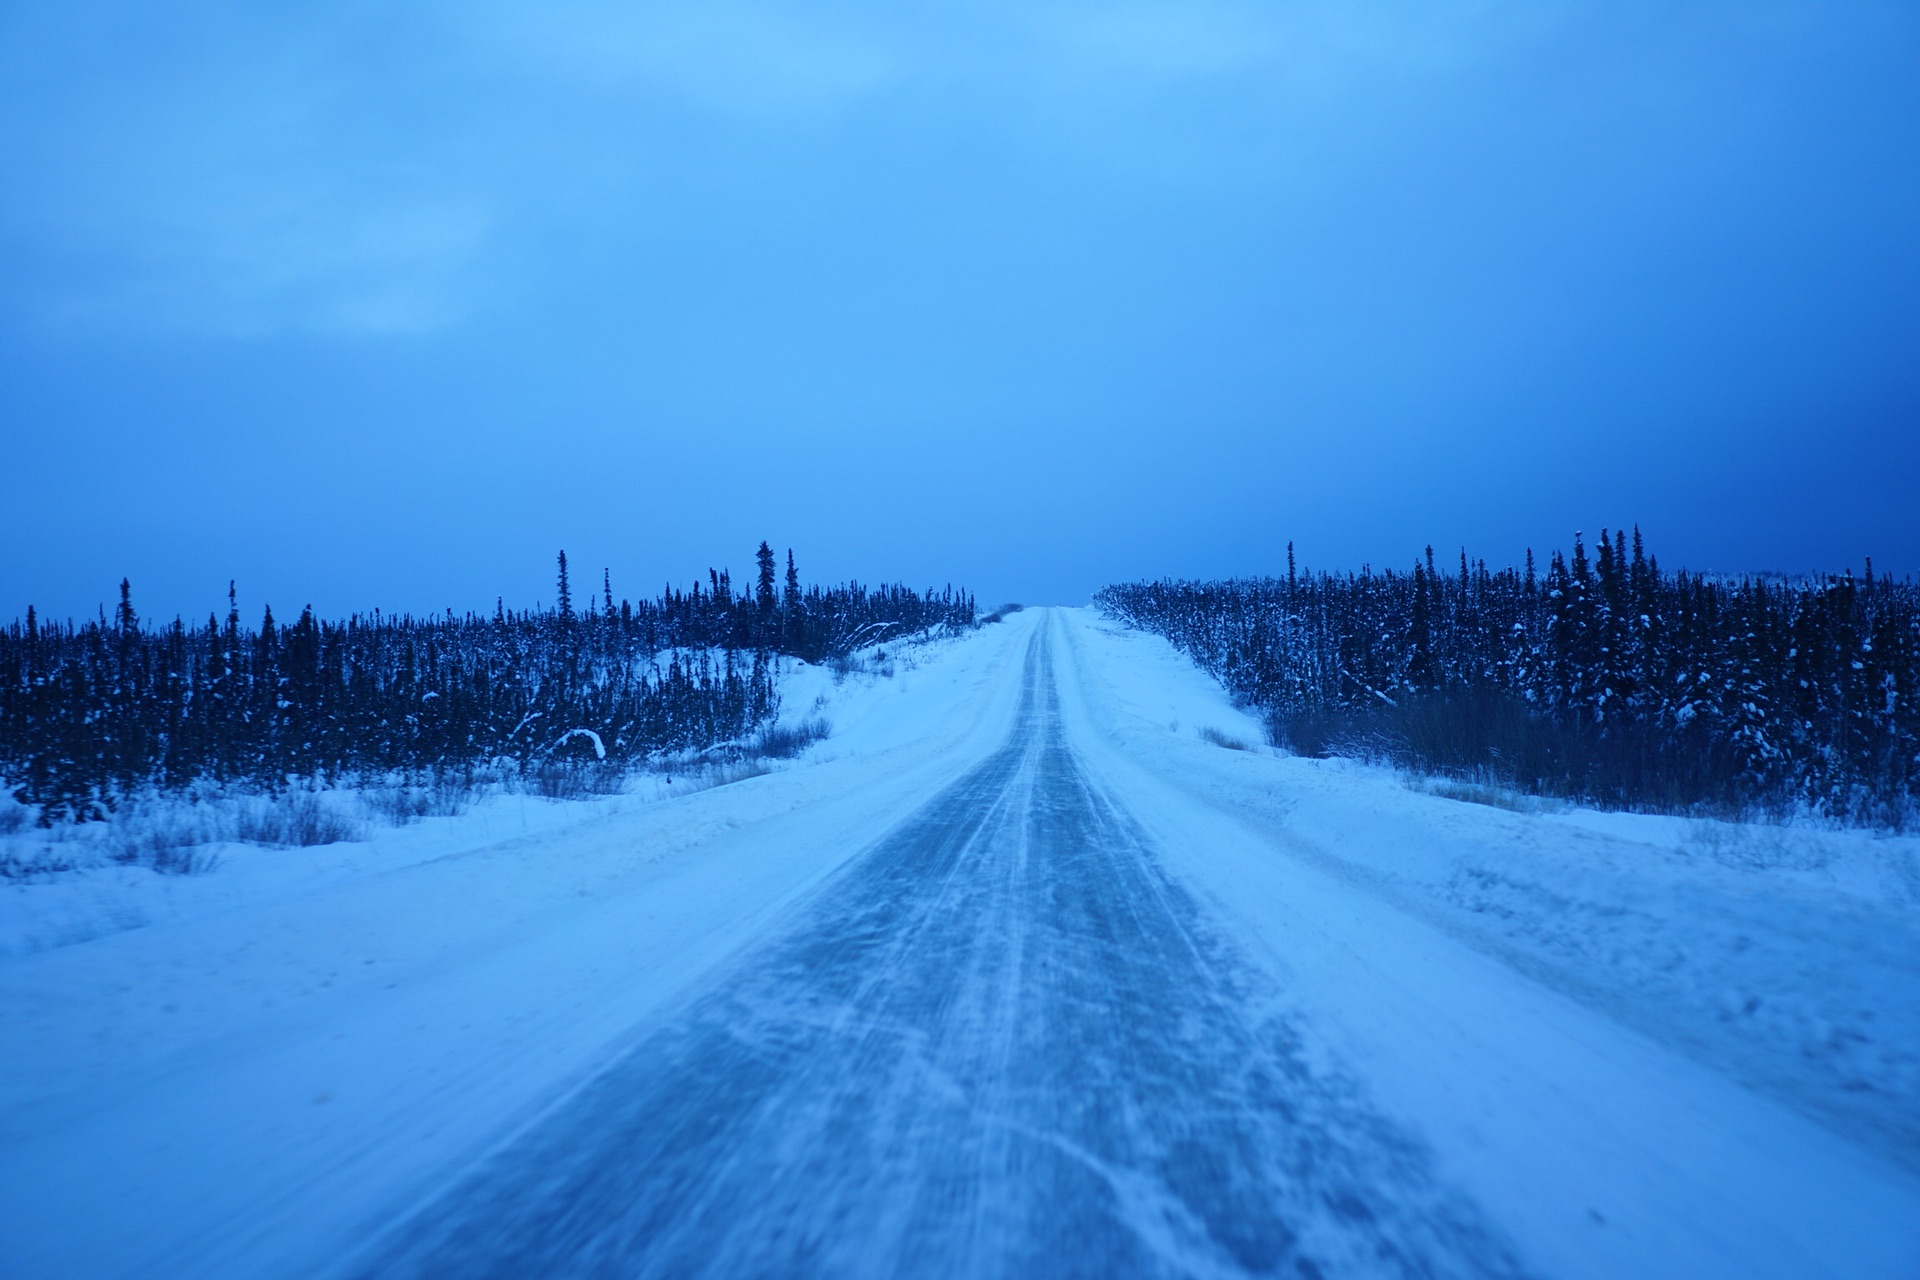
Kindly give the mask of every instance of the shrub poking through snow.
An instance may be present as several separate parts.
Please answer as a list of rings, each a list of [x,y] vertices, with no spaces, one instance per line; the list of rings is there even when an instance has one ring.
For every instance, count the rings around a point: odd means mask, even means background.
[[[620,793],[627,784],[631,771],[627,765],[593,760],[547,758],[521,770],[515,780],[527,793],[554,800],[577,800]]]
[[[4,783],[0,781],[0,837],[25,830],[35,824],[35,815],[32,809],[18,801]]]
[[[358,839],[361,833],[359,825],[339,813],[327,803],[328,797],[314,791],[298,789],[255,799],[243,805],[239,814],[235,836],[244,842],[283,847],[308,847]]]
[[[750,754],[766,758],[783,759],[795,757],[814,743],[829,736],[830,726],[823,718],[814,717],[794,724],[778,723],[767,726],[751,741]]]
[[[1198,736],[1203,740],[1222,748],[1238,751],[1245,751],[1249,749],[1249,744],[1210,726],[1203,726],[1197,730]]]

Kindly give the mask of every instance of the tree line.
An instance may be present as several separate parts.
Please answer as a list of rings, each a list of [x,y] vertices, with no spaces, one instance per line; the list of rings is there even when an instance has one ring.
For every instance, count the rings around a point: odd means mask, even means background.
[[[1276,742],[1305,754],[1364,754],[1610,806],[1727,814],[1806,810],[1844,820],[1904,828],[1920,819],[1920,587],[1872,571],[1796,578],[1665,572],[1645,550],[1638,529],[1603,535],[1591,552],[1578,534],[1570,557],[1556,551],[1540,573],[1529,551],[1524,568],[1494,571],[1461,553],[1457,570],[1438,570],[1431,549],[1407,571],[1340,573],[1299,571],[1289,543],[1286,576],[1206,582],[1165,580],[1108,586],[1095,599],[1110,617],[1164,636],[1266,718]]]
[[[49,822],[102,817],[120,798],[146,787],[179,788],[201,781],[279,787],[292,778],[338,780],[360,774],[505,766],[578,758],[623,765],[657,754],[701,750],[745,737],[777,715],[776,664],[783,657],[818,663],[870,643],[974,624],[974,601],[968,593],[858,584],[802,587],[789,550],[782,580],[773,550],[761,543],[754,585],[737,591],[724,570],[652,600],[615,600],[608,575],[577,599],[564,551],[558,557],[557,599],[553,608],[433,617],[372,614],[325,621],[306,608],[292,623],[277,622],[269,606],[256,627],[243,624],[231,584],[225,617],[150,627],[135,612],[130,584],[123,580],[116,612],[82,623],[44,621],[35,611],[0,630],[0,782]]]

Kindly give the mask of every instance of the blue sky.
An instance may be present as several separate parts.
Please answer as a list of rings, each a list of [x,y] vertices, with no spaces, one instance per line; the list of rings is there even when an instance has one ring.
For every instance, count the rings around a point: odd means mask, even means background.
[[[149,615],[205,614],[235,577],[249,610],[462,609],[549,599],[554,549],[633,594],[727,563],[743,574],[760,537],[795,547],[809,576],[968,582],[985,597],[1074,602],[1114,577],[1270,571],[1292,538],[1312,565],[1406,564],[1426,542],[1506,562],[1608,523],[1639,521],[1664,561],[1722,570],[1878,566],[1920,574],[1920,10],[1910,3],[1374,3],[774,3],[54,4],[0,6],[0,409],[9,535],[0,570],[0,615],[90,613],[126,574]]]

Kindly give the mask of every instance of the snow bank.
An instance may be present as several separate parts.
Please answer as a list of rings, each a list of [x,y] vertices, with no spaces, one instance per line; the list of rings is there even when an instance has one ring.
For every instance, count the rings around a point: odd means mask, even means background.
[[[1524,814],[1422,794],[1388,771],[1217,745],[1258,743],[1257,726],[1166,643],[1077,612],[1064,616],[1063,692],[1077,747],[1144,826],[1170,867],[1279,981],[1299,1025],[1313,1028],[1316,1048],[1364,1083],[1376,1104],[1431,1144],[1438,1167],[1510,1234],[1531,1272],[1567,1277],[1905,1277],[1920,1274],[1920,1179],[1914,1178],[1906,1067],[1913,1050],[1914,918],[1894,847],[1864,848],[1842,833],[1808,833],[1815,844],[1862,868],[1827,884],[1802,864],[1754,866],[1701,853],[1695,830],[1582,813]],[[1761,1024],[1724,995],[1760,983],[1792,1034]],[[1871,1036],[1867,1053],[1806,1056],[1843,1024]],[[1863,914],[1887,927],[1864,947],[1856,931]],[[1870,1074],[1874,1087],[1856,1094],[1842,1071]]]
[[[1920,839],[1844,830],[1715,822],[1520,804],[1521,812],[1429,793],[1429,784],[1355,761],[1292,758],[1270,750],[1222,750],[1208,735],[1261,744],[1260,725],[1164,640],[1078,612],[1071,632],[1100,695],[1092,700],[1106,733],[1191,793],[1271,835],[1291,852],[1503,959],[1564,993],[1778,1096],[1911,1166],[1920,1169],[1920,949]]]
[[[372,832],[365,841],[307,849],[225,848],[213,874],[181,877],[120,867],[3,889],[5,929],[17,940],[36,935],[44,949],[0,959],[0,1186],[0,1270],[13,1277],[308,1274],[366,1234],[619,1048],[631,1030],[816,890],[870,838],[903,819],[1006,736],[1019,686],[1003,669],[1021,655],[1022,631],[996,626],[900,659],[893,680],[793,671],[788,706],[830,716],[843,729],[789,765],[687,795],[689,776],[651,776],[635,794],[564,803],[497,795],[463,814]]]
[[[174,923],[300,895],[360,878],[487,847],[504,840],[554,834],[761,773],[896,747],[928,736],[920,701],[890,696],[911,692],[923,667],[939,668],[968,637],[949,634],[905,645],[870,645],[841,669],[782,659],[776,681],[781,698],[777,724],[803,743],[828,727],[830,738],[789,760],[735,761],[697,753],[624,778],[617,794],[553,800],[485,780],[440,796],[402,781],[269,797],[209,789],[190,795],[145,795],[127,803],[107,821],[39,829],[12,797],[0,795],[0,861],[15,873],[0,876],[0,959],[65,946],[156,923]],[[591,728],[574,728],[557,741],[580,737],[604,760],[605,743]],[[323,829],[287,837],[282,829],[301,820]]]

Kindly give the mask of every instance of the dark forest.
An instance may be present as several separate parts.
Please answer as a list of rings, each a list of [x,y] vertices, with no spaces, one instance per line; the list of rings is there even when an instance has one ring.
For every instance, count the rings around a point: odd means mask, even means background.
[[[802,587],[790,551],[782,575],[771,547],[761,543],[753,585],[738,591],[724,570],[648,601],[615,600],[609,579],[582,591],[561,553],[553,608],[433,617],[358,615],[342,620],[317,619],[309,608],[287,623],[266,609],[257,627],[244,624],[230,588],[226,617],[150,626],[137,615],[131,584],[123,581],[115,614],[76,624],[28,616],[0,630],[0,780],[45,823],[102,817],[130,793],[210,782],[277,789],[292,780],[332,782],[399,771],[523,770],[572,761],[616,771],[656,757],[738,743],[770,725],[778,711],[774,664],[782,658],[823,663],[862,647],[974,623],[974,602],[965,592],[843,585]]]
[[[1095,600],[1114,619],[1164,636],[1265,718],[1275,743],[1306,755],[1357,755],[1605,806],[1718,815],[1809,813],[1843,821],[1903,829],[1920,821],[1920,589],[1871,570],[1793,579],[1663,571],[1635,531],[1602,535],[1591,551],[1577,534],[1571,555],[1496,571],[1461,554],[1456,569],[1436,566],[1431,548],[1408,569],[1335,573],[1297,570],[1289,546],[1286,576],[1208,582],[1167,580],[1109,586]]]

